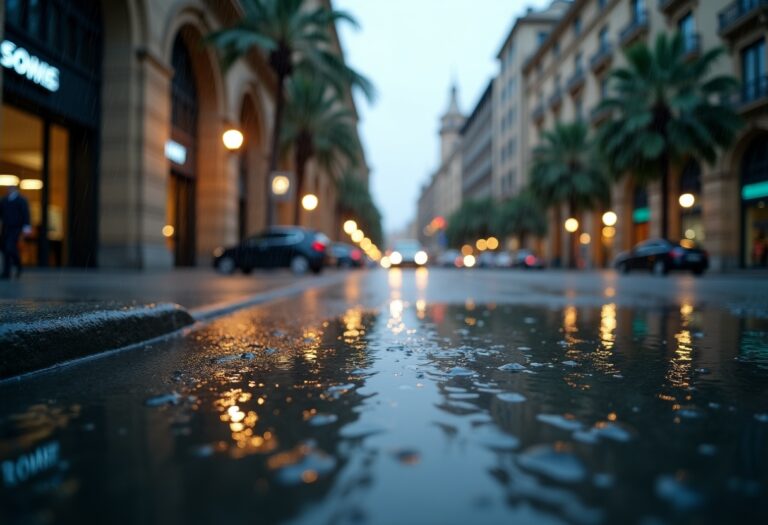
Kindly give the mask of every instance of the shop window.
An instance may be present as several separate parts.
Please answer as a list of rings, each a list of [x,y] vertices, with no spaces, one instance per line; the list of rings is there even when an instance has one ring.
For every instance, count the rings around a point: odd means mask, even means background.
[[[768,136],[763,135],[753,140],[745,153],[742,162],[742,187],[741,191],[744,229],[743,238],[743,260],[746,267],[768,267]]]
[[[21,26],[23,18],[23,8],[25,4],[25,0],[5,0],[5,19],[7,23],[17,26]]]

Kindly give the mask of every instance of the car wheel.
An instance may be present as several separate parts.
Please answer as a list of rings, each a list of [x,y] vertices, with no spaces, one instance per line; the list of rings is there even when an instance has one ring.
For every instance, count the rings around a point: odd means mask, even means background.
[[[296,255],[291,259],[290,266],[291,271],[295,274],[300,275],[305,274],[309,269],[309,263],[308,259],[304,256],[300,255]]]
[[[225,256],[218,261],[217,268],[218,271],[223,274],[232,274],[236,268],[236,264],[235,259],[229,256]]]
[[[668,270],[667,269],[666,263],[662,260],[656,260],[653,266],[653,274],[658,276],[662,276],[666,275]]]
[[[314,266],[316,267],[311,267],[311,270],[313,274],[317,275],[321,273],[323,269],[323,267],[321,266]]]
[[[628,274],[630,270],[629,265],[625,262],[623,262],[618,265],[618,271],[622,274]]]

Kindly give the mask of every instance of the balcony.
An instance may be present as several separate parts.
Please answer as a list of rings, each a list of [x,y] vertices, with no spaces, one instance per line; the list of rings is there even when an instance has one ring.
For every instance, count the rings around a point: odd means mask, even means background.
[[[608,42],[602,44],[598,50],[590,57],[590,68],[594,73],[598,73],[610,65],[613,58],[613,46]]]
[[[567,82],[566,87],[569,93],[573,94],[577,92],[584,86],[586,78],[583,68],[580,65],[569,78]]]
[[[700,55],[701,51],[701,39],[699,33],[694,33],[692,34],[684,34],[683,39],[684,55],[685,59],[691,59],[696,57]]]
[[[633,20],[620,32],[620,40],[621,46],[625,47],[635,42],[639,38],[647,34],[649,29],[649,16],[647,10],[642,10],[635,14]]]
[[[592,109],[590,113],[590,122],[593,126],[597,127],[602,123],[610,118],[611,114],[611,109],[601,108],[599,106]]]
[[[768,0],[736,0],[718,14],[718,31],[721,37],[732,38],[736,37],[746,29],[751,26],[758,26],[765,23],[765,15],[768,14]]]
[[[768,76],[763,76],[748,82],[744,82],[741,89],[739,104],[738,110],[742,113],[747,113],[759,108],[764,107],[768,102]]]
[[[555,88],[553,93],[548,100],[548,104],[551,109],[554,109],[560,106],[562,102],[562,90],[559,86]]]
[[[658,9],[667,16],[674,14],[679,8],[686,4],[688,0],[658,0]]]
[[[534,108],[531,113],[531,117],[534,121],[538,123],[544,120],[545,113],[545,109],[542,103],[538,103]]]

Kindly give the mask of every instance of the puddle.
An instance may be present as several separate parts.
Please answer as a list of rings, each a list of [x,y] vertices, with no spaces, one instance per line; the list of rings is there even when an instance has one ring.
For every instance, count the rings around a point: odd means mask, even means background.
[[[118,507],[127,523],[156,522],[171,514],[178,523],[207,523],[227,519],[265,523],[673,523],[767,522],[768,508],[768,322],[710,308],[622,309],[615,306],[555,308],[472,304],[411,304],[399,300],[375,312],[351,307],[343,316],[310,326],[267,328],[257,319],[235,325],[216,324],[169,345],[166,355],[154,348],[150,356],[121,355],[112,362],[125,363],[108,384],[86,376],[81,383],[14,391],[0,410],[0,523],[94,522]]]

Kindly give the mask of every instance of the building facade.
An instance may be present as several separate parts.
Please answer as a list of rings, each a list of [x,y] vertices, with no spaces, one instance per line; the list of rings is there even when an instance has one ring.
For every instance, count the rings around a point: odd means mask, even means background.
[[[462,167],[462,200],[491,198],[493,187],[493,83],[492,80],[484,91],[474,109],[468,118],[461,131]]]
[[[256,232],[267,224],[267,161],[273,117],[276,82],[264,57],[255,52],[241,59],[224,73],[216,50],[203,44],[204,35],[230,25],[244,14],[239,1],[188,0],[41,1],[4,0],[4,22],[0,24],[2,101],[0,112],[0,173],[20,178],[22,192],[30,201],[34,234],[22,242],[24,264],[47,266],[89,266],[135,268],[159,268],[210,264],[212,250]],[[333,180],[315,172],[309,182],[311,190],[318,194],[322,206],[302,221],[315,223],[332,236],[336,231]],[[220,137],[231,126],[241,130],[246,139],[240,152],[227,152]],[[291,222],[291,202],[278,205],[278,221]]]
[[[526,168],[530,163],[530,153],[544,131],[556,123],[583,119],[596,128],[611,115],[594,109],[609,89],[608,72],[623,63],[623,50],[642,40],[650,42],[661,32],[682,32],[688,53],[692,56],[721,45],[727,52],[714,66],[712,74],[729,73],[741,81],[742,88],[735,107],[745,120],[745,128],[732,147],[722,153],[715,165],[710,166],[694,158],[687,159],[671,170],[668,191],[670,236],[702,242],[709,252],[711,267],[716,270],[766,265],[768,229],[768,83],[766,75],[765,24],[760,22],[766,7],[764,2],[715,0],[704,2],[692,0],[575,0],[541,46],[529,57],[524,66],[525,111],[529,122],[527,134],[531,141],[524,154]],[[616,225],[606,227],[601,220],[603,210],[579,214],[579,231],[571,235],[563,230],[564,209],[550,211],[550,234],[546,243],[546,255],[551,260],[567,260],[573,252],[568,246],[578,238],[579,249],[575,251],[580,267],[605,266],[616,253],[650,237],[660,237],[661,195],[658,183],[642,188],[626,178],[613,186],[611,209],[619,216]]]
[[[526,60],[544,41],[570,5],[570,1],[554,0],[549,7],[541,11],[535,11],[529,8],[526,14],[516,19],[497,54],[499,65],[499,72],[494,84],[493,107],[493,135],[494,139],[493,168],[493,194],[496,199],[504,199],[516,194],[526,185],[527,177],[524,154],[528,146],[528,124],[529,116],[524,109],[524,99],[523,66]]]

